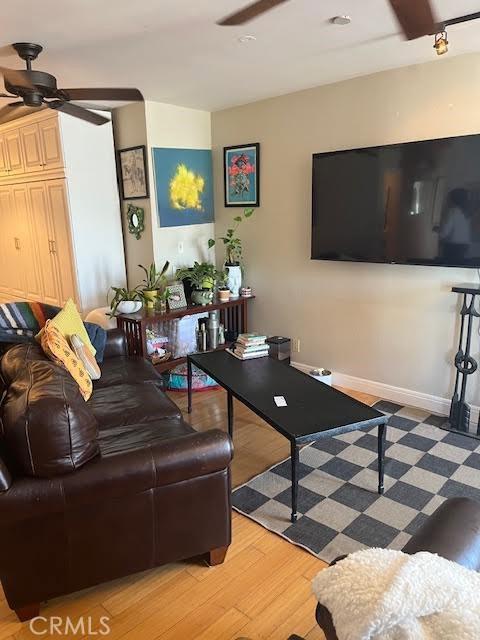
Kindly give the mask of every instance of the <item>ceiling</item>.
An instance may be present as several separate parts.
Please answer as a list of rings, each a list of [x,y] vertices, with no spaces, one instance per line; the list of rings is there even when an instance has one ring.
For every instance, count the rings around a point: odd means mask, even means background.
[[[248,0],[53,0],[36,3],[31,0],[3,0],[2,5],[1,46],[17,41],[39,42],[46,50],[33,66],[56,75],[60,87],[91,86],[135,86],[142,91],[146,99],[212,111],[306,88],[400,66],[442,59],[435,55],[432,38],[427,37],[411,42],[403,41],[387,0],[292,0],[242,27],[218,27],[215,21],[247,4]],[[480,20],[449,28],[450,50],[446,57],[480,50]],[[440,20],[480,10],[479,3],[472,0],[432,0]],[[2,65],[20,68],[23,64],[0,48],[0,60]],[[350,14],[353,23],[344,27],[331,24],[328,19],[339,14]],[[256,36],[256,41],[241,44],[237,38],[246,34]]]

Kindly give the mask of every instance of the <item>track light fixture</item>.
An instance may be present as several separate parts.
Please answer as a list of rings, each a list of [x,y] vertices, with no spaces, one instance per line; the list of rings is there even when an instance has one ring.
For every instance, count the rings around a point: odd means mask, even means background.
[[[444,30],[435,34],[435,40],[434,47],[438,56],[448,53],[448,45],[447,32]]]

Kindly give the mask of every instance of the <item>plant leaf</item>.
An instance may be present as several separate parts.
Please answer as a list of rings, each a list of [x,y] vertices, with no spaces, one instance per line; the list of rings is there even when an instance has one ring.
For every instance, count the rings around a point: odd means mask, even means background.
[[[254,212],[254,208],[248,208],[244,210],[244,215],[246,218],[251,217]]]
[[[208,247],[209,249],[213,247],[215,244],[215,239],[209,239],[208,242]]]
[[[234,216],[234,221],[239,222],[243,221],[242,220],[242,217],[240,216],[236,216],[235,218]]]

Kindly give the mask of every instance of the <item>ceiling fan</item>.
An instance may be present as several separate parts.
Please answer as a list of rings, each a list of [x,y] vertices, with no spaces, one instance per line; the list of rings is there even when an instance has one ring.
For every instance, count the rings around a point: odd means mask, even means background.
[[[134,88],[80,88],[58,89],[56,78],[52,75],[43,71],[33,70],[31,64],[43,50],[42,45],[30,43],[14,43],[12,46],[22,60],[26,62],[26,70],[15,70],[0,66],[0,72],[3,76],[5,88],[8,94],[0,93],[0,97],[7,98],[20,98],[20,100],[8,104],[0,110],[0,115],[22,106],[33,107],[45,107],[63,112],[96,125],[102,125],[111,120],[90,110],[72,103],[71,101],[95,101],[99,100],[114,101],[143,101],[143,97],[140,91]]]
[[[395,14],[405,36],[409,41],[427,35],[431,35],[444,30],[447,26],[480,18],[480,12],[474,13],[444,21],[440,23],[435,19],[430,0],[388,0]],[[232,26],[241,25],[290,0],[257,0],[242,9],[224,18],[216,23],[222,26]]]

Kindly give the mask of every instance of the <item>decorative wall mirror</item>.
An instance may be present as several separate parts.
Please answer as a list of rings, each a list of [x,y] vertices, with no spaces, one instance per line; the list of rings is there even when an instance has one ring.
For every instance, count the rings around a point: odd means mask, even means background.
[[[140,239],[142,233],[145,229],[144,222],[144,209],[140,207],[137,207],[129,203],[127,210],[128,229],[131,234],[135,235],[136,239]]]

